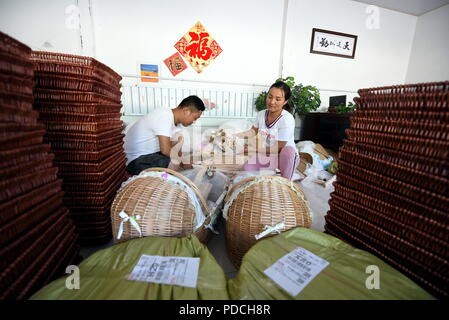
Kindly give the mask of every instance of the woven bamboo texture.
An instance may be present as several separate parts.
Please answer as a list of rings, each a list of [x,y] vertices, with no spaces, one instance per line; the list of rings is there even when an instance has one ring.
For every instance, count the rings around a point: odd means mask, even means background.
[[[41,72],[48,72],[54,74],[60,74],[76,76],[82,76],[88,78],[93,78],[97,80],[102,81],[112,86],[118,86],[121,79],[121,76],[107,66],[92,58],[67,54],[33,51],[31,54],[31,58],[36,64],[36,71]]]
[[[364,89],[359,90],[360,97],[355,99],[357,110],[352,114],[350,128],[346,130],[348,138],[340,149],[340,157],[338,161],[337,181],[334,185],[335,191],[331,194],[330,209],[326,216],[325,231],[377,255],[394,266],[438,297],[449,297],[449,291],[449,140],[449,81],[444,82],[416,84]]]
[[[74,224],[67,218],[68,210],[63,204],[62,180],[56,178],[58,169],[53,164],[54,155],[50,152],[50,145],[42,143],[46,128],[37,122],[38,112],[33,109],[35,83],[33,79],[34,71],[34,63],[30,61],[31,49],[10,37],[0,32],[0,189],[0,299],[26,299],[62,269],[71,263],[78,253]]]
[[[46,88],[64,90],[84,91],[89,92],[95,92],[101,94],[110,98],[114,100],[120,101],[121,96],[121,92],[117,88],[117,86],[114,87],[99,81],[86,79],[81,77],[74,77],[58,75],[50,73],[44,73],[36,72],[35,77],[36,87],[41,88]]]
[[[299,186],[282,177],[266,176],[264,179],[247,187],[247,184],[261,177],[252,177],[244,179],[233,186],[226,195],[225,202],[228,202],[234,193],[238,194],[230,206],[227,212],[226,231],[226,236],[227,250],[230,257],[235,266],[239,267],[244,254],[256,243],[255,235],[259,234],[264,231],[265,226],[274,226],[282,222],[286,226],[279,231],[285,231],[297,227],[310,227],[312,222],[312,218],[308,207],[305,201],[306,199],[304,192]],[[296,192],[302,193],[302,199]],[[274,235],[274,232],[269,235]]]
[[[121,104],[94,103],[78,103],[44,102],[37,101],[34,105],[35,109],[41,112],[74,112],[82,114],[112,113],[120,113],[122,106]]]
[[[164,172],[180,179],[188,185],[193,191],[199,200],[206,220],[200,228],[194,230],[196,223],[196,213],[187,192],[178,185],[163,179],[155,177],[144,177],[136,179],[130,182],[118,192],[114,200],[111,208],[112,230],[115,242],[125,241],[129,239],[140,237],[139,233],[129,222],[123,223],[123,232],[122,237],[118,240],[118,231],[123,218],[119,218],[119,213],[123,211],[130,217],[141,216],[140,220],[137,221],[141,228],[142,236],[167,236],[182,237],[194,233],[202,241],[206,241],[209,231],[203,227],[209,223],[210,219],[208,206],[200,191],[191,181],[180,174],[172,170],[164,168],[153,168],[142,171],[147,172],[153,171]]]
[[[31,50],[31,48],[9,36],[2,32],[0,32],[0,52],[7,53],[14,56],[27,60],[30,58]]]

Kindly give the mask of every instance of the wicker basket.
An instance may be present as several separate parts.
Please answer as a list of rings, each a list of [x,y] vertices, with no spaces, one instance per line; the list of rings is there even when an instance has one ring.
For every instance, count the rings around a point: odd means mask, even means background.
[[[121,76],[104,64],[92,58],[67,54],[45,52],[43,51],[33,51],[31,54],[31,59],[36,62],[36,71],[43,72],[57,73],[66,75],[81,76],[95,79],[107,83],[112,86],[118,86],[121,79]]]
[[[111,215],[114,240],[118,242],[142,236],[170,236],[181,237],[193,233],[203,242],[207,241],[209,231],[205,228],[210,222],[210,211],[199,189],[188,179],[175,171],[164,168],[152,168],[143,171],[139,176],[130,179],[125,186],[120,189],[112,204]],[[129,220],[124,219],[119,216],[120,212],[124,212],[132,219],[137,222],[141,230],[141,235],[136,227],[131,224]],[[122,226],[123,232],[119,238],[119,230]]]
[[[75,112],[81,114],[87,114],[110,113],[120,113],[121,107],[122,109],[122,104],[92,103],[73,103],[55,102],[51,101],[47,102],[37,101],[34,105],[34,109],[43,112]]]
[[[449,178],[449,161],[436,159],[413,154],[408,153],[396,150],[379,147],[372,145],[356,143],[352,141],[346,140],[344,145],[340,150],[348,150],[374,158],[390,162],[395,164],[401,166],[428,173],[434,176]]]
[[[365,212],[361,211],[355,212],[353,208],[347,209],[343,208],[344,204],[332,199],[330,201],[330,206],[332,214],[348,224],[351,224],[369,233],[374,225],[379,227],[419,246],[442,257],[449,256],[449,243],[447,239],[445,240],[435,237],[433,234],[419,230],[414,226],[409,226],[395,220],[388,216],[382,215],[372,210],[365,208]],[[358,213],[362,213],[362,215],[356,214]]]
[[[413,84],[401,85],[388,86],[369,88],[359,89],[358,92],[361,98],[362,97],[373,95],[392,95],[412,93],[436,93],[449,90],[449,81],[444,81],[440,82],[434,82]]]
[[[433,273],[429,272],[428,268],[423,272],[422,270],[416,270],[422,265],[413,260],[410,262],[410,256],[397,251],[394,247],[382,245],[380,249],[378,244],[382,243],[375,238],[369,238],[337,224],[330,216],[326,216],[325,232],[330,234],[352,244],[357,247],[364,249],[375,254],[405,274],[413,280],[420,284],[434,294],[447,297],[448,295],[447,289],[448,281],[441,281],[441,277],[438,279],[434,279]]]
[[[77,151],[61,149],[53,149],[52,151],[55,155],[55,161],[67,161],[94,162],[94,161],[98,162],[102,161],[107,158],[112,154],[123,153],[123,142],[119,144],[107,147],[103,149],[96,151]]]
[[[0,52],[0,73],[4,73],[29,79],[33,78],[34,70],[34,64],[26,59],[19,58],[7,53]]]
[[[226,195],[223,213],[226,220],[226,240],[228,253],[235,266],[240,266],[241,260],[250,247],[257,242],[255,236],[264,232],[264,227],[273,227],[283,222],[285,226],[280,228],[279,231],[285,231],[297,227],[310,227],[312,222],[312,214],[303,191],[300,187],[289,180],[278,176],[258,176],[244,179],[233,185]],[[273,231],[270,235],[275,235]]]
[[[32,190],[9,201],[5,202],[0,205],[0,225],[4,224],[15,218],[24,212],[35,206],[46,199],[61,191],[62,180],[57,180]]]
[[[24,256],[26,263],[28,263],[36,257],[43,248],[45,248],[60,231],[64,226],[67,221],[67,217],[64,214],[68,211],[64,208],[60,208],[60,209],[49,215],[40,223],[39,223],[32,229],[28,232],[22,235],[9,245],[4,247],[0,251],[0,256],[3,256],[0,260],[0,270],[5,270],[8,266],[16,261],[28,248],[32,248],[29,253],[29,255]],[[35,249],[39,247],[39,251]]]
[[[0,73],[0,92],[7,92],[15,94],[20,94],[32,96],[33,93],[34,83],[31,79],[22,78],[10,75],[7,75]]]
[[[56,149],[67,149],[78,150],[93,151],[97,151],[123,142],[124,134],[120,134],[116,136],[110,136],[109,138],[95,141],[91,140],[72,139],[54,140],[45,135],[44,140],[45,143],[51,143],[52,147]]]
[[[48,154],[41,159],[35,159],[35,160],[7,167],[0,169],[0,176],[3,179],[8,179],[17,176],[21,174],[26,174],[34,172],[38,172],[45,169],[53,167],[53,162],[54,154]]]
[[[0,110],[6,108],[6,110],[12,110],[31,111],[33,110],[33,103],[34,99],[33,96],[14,93],[15,94],[6,92],[0,90]]]
[[[331,206],[334,204],[339,206],[347,211],[364,218],[374,223],[386,226],[388,222],[393,221],[401,225],[405,225],[410,228],[414,228],[418,225],[421,232],[427,233],[437,238],[447,242],[449,241],[449,227],[440,222],[420,213],[416,213],[390,204],[385,204],[382,210],[377,209],[379,204],[368,207],[364,205],[366,199],[362,199],[362,201],[358,202],[348,198],[345,198],[333,192],[332,199],[328,201]],[[393,223],[388,228],[396,228]],[[384,203],[380,203],[381,207]]]
[[[50,145],[46,144],[39,144],[31,146],[15,148],[8,150],[4,150],[0,151],[0,159],[3,159],[0,163],[0,168],[5,168],[17,165],[18,164],[26,162],[45,158],[50,150]]]
[[[435,176],[428,173],[398,165],[390,162],[370,157],[341,148],[341,158],[338,165],[340,169],[340,164],[348,169],[347,172],[356,176],[361,175],[357,171],[358,168],[353,168],[349,167],[349,164],[363,168],[367,168],[371,171],[376,172],[384,176],[390,177],[405,182],[403,183],[414,185],[442,195],[447,195],[449,188],[449,180],[444,177]],[[376,183],[375,178],[371,182]]]
[[[61,76],[56,74],[50,73],[46,73],[36,72],[34,78],[36,82],[36,87],[40,88],[44,88],[64,90],[84,91],[91,92],[96,92],[103,95],[108,97],[114,100],[120,100],[122,93],[117,86],[113,87],[99,81],[78,77]]]
[[[56,179],[57,168],[49,168],[32,173],[22,174],[12,178],[0,180],[0,203],[4,201],[10,200],[19,195],[30,191],[45,184],[52,182]]]
[[[35,88],[33,93],[35,100],[39,103],[46,103],[50,102],[67,103],[71,104],[74,103],[85,103],[90,104],[94,103],[99,104],[119,104],[121,103],[120,99],[116,99],[94,92],[76,91],[51,89]]]
[[[62,207],[62,192],[47,199],[31,209],[25,213],[22,214],[15,219],[4,225],[0,226],[0,242],[3,244],[10,242],[18,237],[22,233],[33,228],[34,225],[42,221],[52,212]]]
[[[357,117],[351,117],[350,121],[352,129],[367,131],[373,131],[383,133],[407,136],[412,136],[416,137],[446,141],[449,139],[449,125],[445,124],[439,124],[415,122],[401,121],[378,119],[373,119]]]
[[[389,134],[369,132],[351,129],[345,129],[349,140],[364,144],[372,144],[377,146],[400,150],[406,152],[438,158],[444,160],[449,159],[449,141],[444,141],[418,138]]]
[[[398,221],[402,221],[405,217],[402,216],[403,212],[402,210],[397,210],[398,208],[418,214],[424,214],[426,219],[424,219],[425,223],[434,223],[436,222],[444,226],[447,222],[447,212],[433,208],[411,199],[400,196],[396,196],[395,201],[392,203],[374,197],[344,186],[337,181],[333,184],[335,188],[335,194],[360,204],[368,208],[379,211],[380,213],[389,214],[398,219]],[[393,198],[393,193],[388,193]]]
[[[338,181],[355,189],[376,196],[376,192],[373,188],[377,187],[408,198],[417,200],[432,207],[438,208],[442,210],[449,208],[449,199],[447,191],[441,190],[436,193],[433,192],[421,185],[416,186],[409,183],[385,176],[348,163],[342,160],[339,160],[339,170]],[[428,177],[429,184],[438,182]]]
[[[111,164],[121,162],[125,157],[125,153],[120,153],[116,154],[112,154],[107,158],[100,162],[88,162],[66,161],[54,161],[54,165],[59,168],[59,173],[63,174],[73,172],[100,172],[106,170]]]
[[[37,122],[38,112],[37,112],[33,110],[26,111],[15,108],[17,107],[11,106],[1,106],[0,104],[0,122],[14,122],[19,123],[36,124]]]
[[[31,48],[2,32],[0,32],[0,52],[5,53],[7,53],[13,56],[19,57],[23,59],[28,60],[30,57],[31,52]]]
[[[122,166],[118,166],[116,170],[107,177],[105,181],[99,182],[64,182],[63,188],[65,192],[69,193],[72,192],[97,192],[102,190],[106,190],[109,186],[117,180],[122,179],[122,182],[125,178],[125,170]]]
[[[49,246],[41,249],[39,255],[35,260],[31,261],[27,268],[21,272],[19,278],[4,291],[2,293],[1,299],[5,299],[14,297],[16,299],[22,299],[26,298],[41,286],[45,284],[46,279],[50,276],[56,266],[60,264],[61,260],[68,252],[72,252],[77,236],[74,232],[74,226],[72,223],[68,223]]]
[[[427,123],[448,124],[449,122],[449,113],[440,112],[432,111],[418,111],[398,110],[391,108],[393,109],[377,110],[355,110],[352,117],[359,117],[375,119],[379,119],[401,121],[410,121]]]
[[[357,110],[380,110],[387,111],[391,109],[410,111],[445,112],[449,111],[449,92],[442,92],[435,94],[408,94],[392,96],[385,95],[381,96],[373,96],[362,98],[353,98],[357,105]]]
[[[110,208],[109,210],[99,211],[87,211],[75,213],[69,213],[68,217],[73,220],[76,224],[82,223],[101,222],[105,221],[105,219],[109,221],[111,220],[110,212]]]

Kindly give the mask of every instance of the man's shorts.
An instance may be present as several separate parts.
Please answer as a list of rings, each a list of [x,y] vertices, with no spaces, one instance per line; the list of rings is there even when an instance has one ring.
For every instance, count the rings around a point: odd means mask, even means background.
[[[132,161],[127,165],[126,169],[130,174],[134,175],[138,175],[142,171],[148,168],[160,167],[163,168],[168,168],[170,161],[170,157],[165,156],[160,152],[150,154],[146,155],[143,155],[137,158]]]

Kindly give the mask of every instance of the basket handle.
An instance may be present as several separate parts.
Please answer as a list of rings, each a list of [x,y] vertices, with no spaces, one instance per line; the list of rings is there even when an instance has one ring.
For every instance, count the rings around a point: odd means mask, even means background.
[[[173,170],[166,168],[158,167],[154,167],[156,168],[149,168],[142,171],[143,172],[148,172],[152,171],[159,172],[166,172],[180,179],[191,187],[195,193],[198,197],[201,203],[206,211],[206,219],[210,214],[210,209],[207,204],[207,203],[204,198],[197,186],[191,181],[187,178],[181,174]]]
[[[292,182],[292,181],[280,176],[252,176],[254,177],[249,177],[244,179],[240,181],[231,188],[226,195],[225,199],[225,203],[229,198],[236,189],[236,188],[257,178],[267,178],[275,180],[284,180],[288,182],[296,189],[301,192],[301,193],[304,197],[306,200],[305,196],[306,197],[304,192],[299,186]]]

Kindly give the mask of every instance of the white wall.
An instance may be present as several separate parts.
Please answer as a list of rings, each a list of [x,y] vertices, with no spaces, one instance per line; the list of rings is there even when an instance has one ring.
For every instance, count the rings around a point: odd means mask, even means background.
[[[135,0],[131,1],[115,0],[94,0],[93,4],[97,57],[101,61],[111,66],[121,74],[137,73],[139,63],[160,64],[161,76],[173,78],[163,61],[177,51],[174,47],[175,43],[199,20],[224,50],[200,75],[190,67],[175,77],[180,78],[250,83],[270,83],[277,77],[282,23],[283,1],[275,0],[208,0],[186,1]]]
[[[80,42],[80,29],[73,24],[74,20],[72,20],[73,14],[77,15],[77,12],[72,12],[77,1],[75,0],[0,0],[0,31],[1,31],[26,44],[34,50],[43,50],[75,54],[83,54]]]
[[[292,75],[302,83],[315,85],[320,88],[350,90],[355,91],[360,88],[384,85],[400,84],[405,82],[412,43],[417,17],[385,9],[379,8],[379,29],[369,29],[366,23],[370,16],[366,11],[368,6],[362,3],[348,0],[316,0],[312,1],[302,0],[290,0],[288,18],[284,62],[284,75]],[[318,28],[356,35],[358,36],[355,58],[351,59],[310,53],[311,34],[313,28]],[[323,102],[328,104],[328,100]]]
[[[419,17],[417,24],[406,81],[406,83],[414,83],[440,81],[449,80],[449,43],[448,39],[449,23],[449,4],[438,9],[425,14]]]
[[[137,74],[139,63],[159,64],[162,77],[172,77],[162,61],[177,51],[173,46],[197,21],[201,21],[224,50],[200,75],[190,67],[175,78],[182,78],[247,83],[270,84],[278,77],[284,4],[284,0],[198,0],[194,2],[179,0],[162,1],[152,0],[0,0],[0,29],[34,48],[77,54],[92,55],[122,74]],[[291,75],[304,84],[311,84],[323,89],[337,89],[354,91],[361,87],[405,83],[417,17],[380,8],[380,29],[367,29],[366,22],[369,16],[366,11],[367,5],[352,0],[289,0],[283,70],[283,76]],[[314,27],[359,35],[355,60],[309,53],[311,32]],[[76,13],[67,11],[74,3],[78,5],[81,21],[79,29],[72,29],[67,26]],[[421,33],[432,34],[430,23]]]

